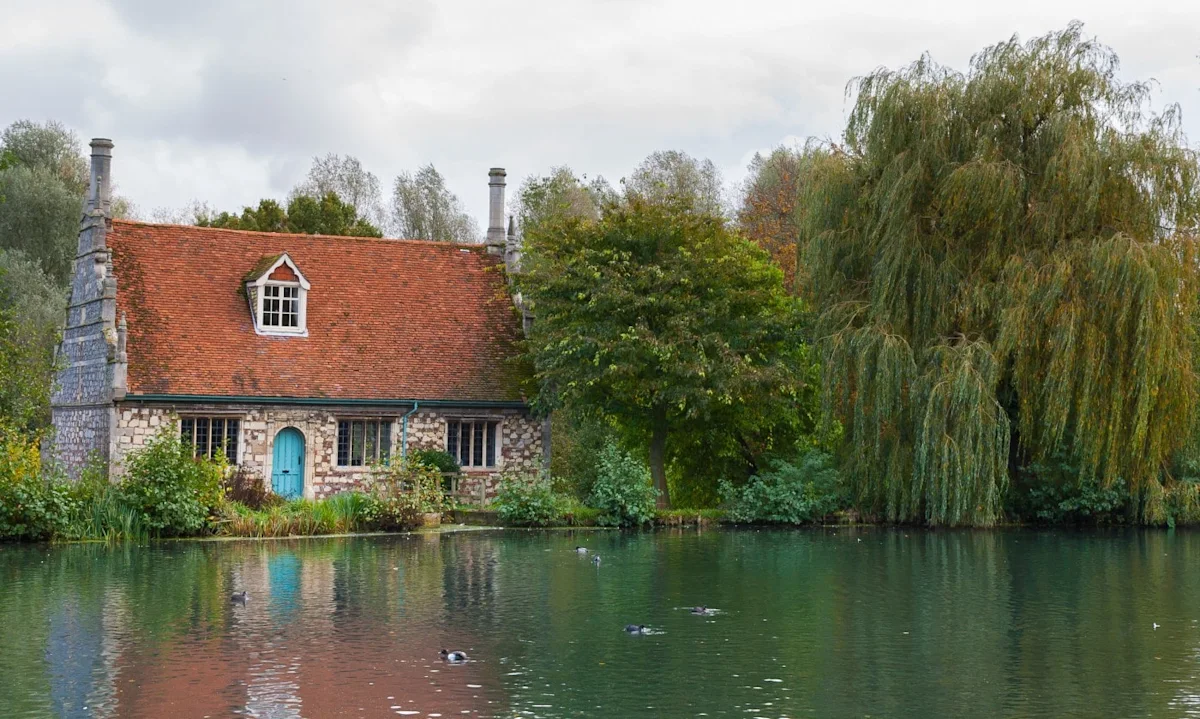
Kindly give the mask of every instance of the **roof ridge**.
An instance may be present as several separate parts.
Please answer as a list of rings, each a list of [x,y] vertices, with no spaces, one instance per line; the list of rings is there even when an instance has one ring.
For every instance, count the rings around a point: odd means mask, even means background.
[[[113,219],[114,225],[119,224],[155,228],[178,229],[203,233],[229,233],[267,238],[280,238],[319,239],[342,241],[347,240],[386,243],[403,243],[472,250],[483,250],[486,246],[483,242],[475,243],[466,243],[421,239],[314,234],[302,233],[286,233],[211,227],[172,223],[160,223],[131,219]]]

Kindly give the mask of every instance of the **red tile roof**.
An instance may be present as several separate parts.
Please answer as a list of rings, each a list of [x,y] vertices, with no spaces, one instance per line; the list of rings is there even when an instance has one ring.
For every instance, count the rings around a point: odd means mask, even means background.
[[[520,401],[516,343],[520,336],[520,320],[509,295],[499,259],[484,253],[481,246],[419,241],[281,234],[117,221],[108,235],[118,286],[118,311],[128,314],[128,384],[130,394],[171,394],[307,398]],[[307,338],[256,335],[244,287],[244,276],[265,258],[287,253],[311,284],[307,302]]]

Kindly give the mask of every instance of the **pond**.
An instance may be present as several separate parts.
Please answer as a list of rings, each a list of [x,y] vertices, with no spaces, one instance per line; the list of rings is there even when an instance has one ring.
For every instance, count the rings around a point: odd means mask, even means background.
[[[1200,715],[1200,534],[1158,531],[1068,532],[1011,531],[937,532],[882,529],[664,531],[649,533],[480,531],[423,535],[264,541],[158,543],[147,547],[0,546],[0,715],[7,717],[599,717],[1115,717]],[[440,648],[466,651],[471,660],[459,666],[438,661]],[[584,544],[603,559],[598,566],[574,549]],[[709,616],[693,616],[688,607],[703,604],[718,610]],[[648,635],[625,634],[629,623],[649,625]],[[230,602],[230,592],[245,589],[246,604]]]

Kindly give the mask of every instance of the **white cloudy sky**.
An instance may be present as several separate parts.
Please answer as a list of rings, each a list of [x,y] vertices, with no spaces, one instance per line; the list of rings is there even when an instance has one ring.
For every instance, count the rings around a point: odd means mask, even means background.
[[[972,52],[1016,33],[1023,38],[1062,28],[1074,18],[1120,54],[1126,78],[1159,80],[1156,105],[1180,104],[1193,146],[1200,143],[1200,5],[1199,0],[866,0],[821,2],[748,0],[272,0],[0,0],[0,127],[20,118],[60,120],[84,137],[107,136],[115,140],[114,180],[143,212],[200,200],[231,210],[266,196],[282,197],[305,174],[313,155],[333,152],[357,155],[388,189],[396,173],[433,161],[482,226],[486,224],[487,168],[507,166],[510,181],[564,163],[583,173],[619,179],[654,149],[678,149],[713,160],[736,182],[753,152],[793,138],[838,136],[847,110],[846,81],[876,67],[905,65],[927,50],[940,62],[964,69]]]

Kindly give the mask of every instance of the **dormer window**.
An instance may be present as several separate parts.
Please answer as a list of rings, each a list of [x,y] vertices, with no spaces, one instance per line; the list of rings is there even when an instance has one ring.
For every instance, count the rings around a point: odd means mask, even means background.
[[[290,257],[285,253],[277,256],[265,257],[246,277],[246,290],[257,334],[265,335],[307,336],[306,317],[306,303],[309,284]]]
[[[299,285],[287,285],[269,283],[263,287],[263,300],[262,323],[263,328],[293,329],[299,327]]]

